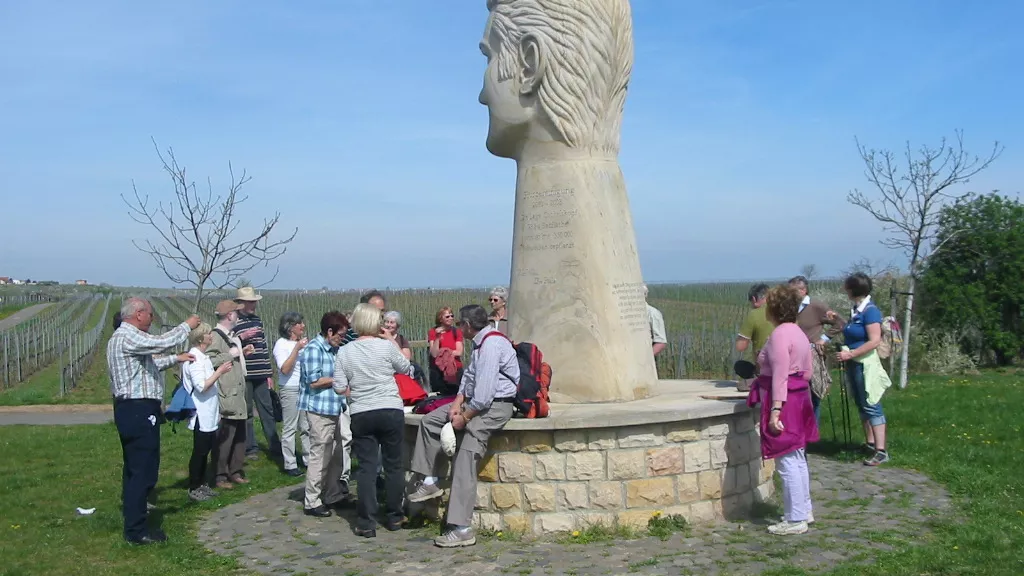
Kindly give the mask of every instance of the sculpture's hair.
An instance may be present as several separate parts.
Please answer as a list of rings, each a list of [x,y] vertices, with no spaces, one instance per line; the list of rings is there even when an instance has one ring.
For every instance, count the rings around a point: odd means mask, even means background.
[[[516,76],[519,65],[518,51],[521,38],[528,34],[535,35],[547,59],[538,94],[539,105],[567,146],[614,154],[619,150],[621,121],[633,60],[632,18],[628,0],[488,0],[487,4],[492,16],[492,26],[500,33],[504,43],[497,62],[499,78],[504,81]]]

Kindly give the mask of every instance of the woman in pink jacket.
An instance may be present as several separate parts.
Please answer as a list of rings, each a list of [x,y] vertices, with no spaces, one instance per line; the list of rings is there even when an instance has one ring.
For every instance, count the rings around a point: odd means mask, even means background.
[[[781,477],[785,515],[780,523],[769,526],[768,531],[778,535],[804,534],[813,520],[810,496],[810,482],[805,450],[808,443],[817,442],[819,435],[812,405],[809,382],[812,372],[812,360],[810,344],[802,329],[795,323],[802,299],[799,293],[792,287],[784,285],[769,290],[766,302],[767,318],[776,326],[758,357],[760,375],[749,393],[748,406],[761,405],[760,431],[762,455],[764,459],[775,459],[777,471]]]

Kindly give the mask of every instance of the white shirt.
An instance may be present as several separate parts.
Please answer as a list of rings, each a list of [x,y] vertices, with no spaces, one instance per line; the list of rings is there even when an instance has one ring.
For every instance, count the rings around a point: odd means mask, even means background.
[[[204,391],[200,391],[207,380],[215,373],[210,357],[197,347],[193,347],[189,352],[195,357],[195,361],[184,363],[182,367],[183,385],[191,395],[196,407],[196,412],[189,421],[188,428],[193,431],[198,423],[200,432],[213,432],[218,429],[220,420],[219,403],[219,387],[217,381]]]
[[[647,303],[647,309],[649,316],[649,320],[652,342],[653,343],[660,343],[667,344],[667,337],[664,319],[662,314],[659,310]]]
[[[273,350],[273,356],[278,369],[278,383],[281,388],[298,388],[300,384],[300,364],[297,357],[293,365],[291,373],[286,375],[281,371],[281,367],[290,356],[297,345],[297,341],[287,339],[283,338],[279,338],[274,345]]]

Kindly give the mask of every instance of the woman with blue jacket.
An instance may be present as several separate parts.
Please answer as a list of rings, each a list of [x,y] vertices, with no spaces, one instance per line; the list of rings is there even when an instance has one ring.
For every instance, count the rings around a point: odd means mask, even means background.
[[[844,364],[849,390],[859,411],[865,433],[867,448],[874,454],[863,463],[869,466],[877,466],[888,462],[889,458],[886,448],[886,420],[881,403],[882,395],[891,383],[875,350],[881,342],[883,315],[871,299],[872,281],[866,274],[858,272],[847,277],[844,282],[844,288],[852,303],[851,318],[843,328],[845,346],[837,355],[837,359]],[[829,312],[829,319],[835,321],[837,317],[834,312]]]

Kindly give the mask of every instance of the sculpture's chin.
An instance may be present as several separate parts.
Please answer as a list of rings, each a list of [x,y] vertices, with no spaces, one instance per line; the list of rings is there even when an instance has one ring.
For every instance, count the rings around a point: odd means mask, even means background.
[[[486,141],[486,149],[493,155],[503,158],[514,158],[513,151],[514,146],[511,146],[508,138],[503,136],[500,132],[493,129],[493,126],[488,133]]]

